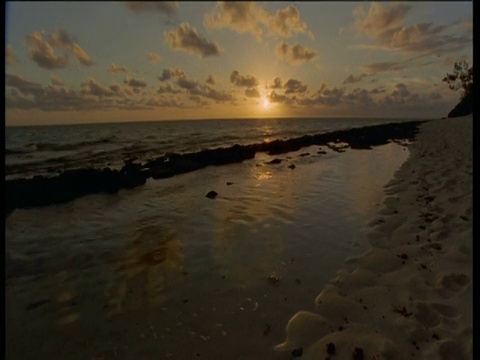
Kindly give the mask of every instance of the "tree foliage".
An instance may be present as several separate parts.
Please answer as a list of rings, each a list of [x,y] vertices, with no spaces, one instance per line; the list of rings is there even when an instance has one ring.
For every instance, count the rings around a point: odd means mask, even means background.
[[[464,98],[473,92],[473,66],[469,68],[468,64],[465,60],[460,62],[456,62],[454,65],[454,69],[452,74],[447,73],[446,77],[441,81],[448,83],[450,89],[454,90],[463,89],[462,98]]]

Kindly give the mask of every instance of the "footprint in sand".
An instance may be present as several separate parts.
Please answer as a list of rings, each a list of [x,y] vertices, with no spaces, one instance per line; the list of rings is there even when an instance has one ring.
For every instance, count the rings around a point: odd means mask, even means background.
[[[465,288],[470,282],[470,280],[468,276],[464,274],[455,273],[451,273],[451,274],[439,276],[438,283],[439,287],[449,290],[453,292],[459,292]]]

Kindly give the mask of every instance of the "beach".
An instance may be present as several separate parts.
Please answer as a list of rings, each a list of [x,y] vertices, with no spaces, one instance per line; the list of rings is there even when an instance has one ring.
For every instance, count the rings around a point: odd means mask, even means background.
[[[385,189],[383,207],[370,223],[371,230],[368,236],[372,248],[360,257],[350,258],[347,262],[355,267],[353,271],[339,271],[335,279],[325,286],[310,309],[302,309],[291,318],[286,328],[286,340],[275,349],[306,359],[473,359],[472,238],[472,135],[473,114],[467,117],[436,120],[421,125],[415,141],[410,147],[411,155]]]

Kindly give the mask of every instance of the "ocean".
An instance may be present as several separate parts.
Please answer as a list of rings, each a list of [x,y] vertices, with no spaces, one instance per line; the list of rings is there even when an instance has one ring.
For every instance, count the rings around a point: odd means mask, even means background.
[[[37,175],[53,175],[65,170],[85,167],[104,168],[102,167],[120,168],[127,159],[135,159],[142,161],[169,153],[186,153],[221,147],[227,147],[235,144],[246,145],[279,139],[283,140],[302,136],[373,125],[409,121],[409,119],[348,119],[344,118],[330,119],[312,119],[308,118],[296,119],[282,118],[280,119],[246,119],[173,121],[75,125],[14,127],[5,127],[5,151],[6,179],[30,177]]]
[[[368,223],[384,199],[383,189],[408,157],[408,143],[391,142],[368,150],[345,149],[341,152],[315,145],[273,156],[258,151],[252,159],[221,166],[211,166],[163,179],[148,179],[144,185],[111,193],[88,194],[65,203],[39,207],[15,209],[5,220],[6,358],[65,359],[90,359],[94,358],[145,359],[161,358],[184,359],[283,359],[286,355],[273,352],[273,346],[283,341],[285,324],[296,311],[313,309],[312,300],[340,269],[348,266],[348,258],[368,250]],[[56,175],[66,170],[80,168],[121,168],[127,159],[142,163],[166,154],[198,152],[207,149],[268,142],[379,124],[412,121],[407,119],[247,119],[243,120],[167,121],[161,122],[6,128],[6,180]],[[204,196],[211,190],[219,194],[214,200]],[[282,162],[270,163],[275,157]]]

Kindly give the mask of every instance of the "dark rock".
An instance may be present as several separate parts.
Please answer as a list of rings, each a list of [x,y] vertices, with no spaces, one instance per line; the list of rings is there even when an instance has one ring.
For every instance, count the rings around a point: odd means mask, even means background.
[[[296,166],[293,164],[292,164],[287,167],[293,170],[294,169],[295,169]]]
[[[279,164],[283,161],[282,160],[277,158],[272,160],[268,162],[265,163],[270,165],[273,164]]]
[[[214,199],[217,197],[218,193],[212,190],[213,191],[209,191],[206,195],[207,198]]]
[[[323,151],[318,151],[317,154],[327,154],[327,152],[322,150]]]
[[[33,303],[27,306],[26,308],[27,312],[28,310],[32,310],[41,306],[51,301],[49,299],[45,299]]]
[[[303,353],[303,348],[297,348],[299,349],[294,349],[292,352],[292,357],[297,358],[297,357],[301,357]]]
[[[303,153],[299,155],[299,157],[303,157],[308,156],[311,154],[309,153]]]
[[[364,352],[362,348],[360,348],[356,347],[352,353],[352,359],[355,360],[363,360],[364,358]]]
[[[229,186],[235,183],[231,182],[226,182],[226,185]]]
[[[336,349],[334,343],[328,343],[326,346],[326,348],[327,354],[332,355],[334,355],[336,351]]]

